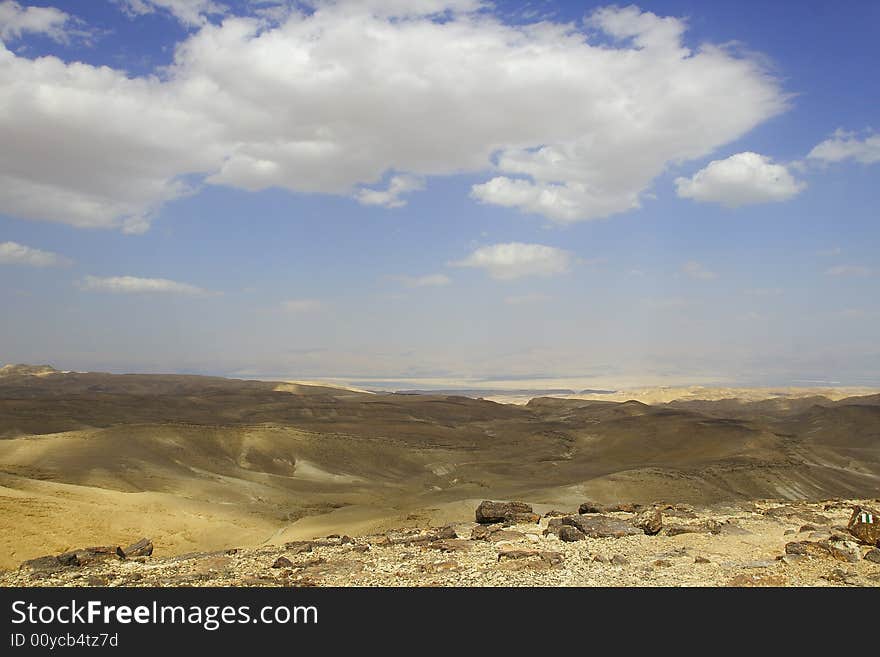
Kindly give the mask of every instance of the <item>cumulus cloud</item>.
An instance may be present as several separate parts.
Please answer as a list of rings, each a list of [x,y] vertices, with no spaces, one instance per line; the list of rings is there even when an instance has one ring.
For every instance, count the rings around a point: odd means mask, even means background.
[[[63,42],[67,40],[67,33],[65,28],[72,20],[68,14],[56,8],[52,7],[23,6],[15,0],[0,1],[0,40],[6,41],[20,38],[25,34],[43,34],[56,41]]]
[[[161,278],[144,278],[131,276],[99,277],[89,275],[85,277],[79,287],[84,290],[128,294],[157,293],[199,296],[210,294],[205,289],[189,284]]]
[[[69,260],[55,253],[30,247],[10,241],[0,243],[0,264],[25,265],[39,267],[49,267],[70,264]]]
[[[880,161],[880,134],[870,133],[861,139],[855,133],[838,129],[830,137],[813,148],[808,155],[808,159],[817,160],[827,163],[834,163],[849,160],[854,160],[863,164],[871,164]]]
[[[800,193],[807,186],[804,182],[796,180],[784,165],[773,163],[768,157],[752,152],[743,152],[731,156],[723,160],[715,160],[689,178],[680,177],[675,180],[678,196],[704,202],[714,202],[731,208],[751,204],[786,201]]]
[[[544,245],[512,242],[492,245],[478,248],[463,260],[451,263],[452,266],[479,268],[484,270],[493,278],[500,280],[510,280],[526,276],[550,276],[563,273],[568,270],[573,257],[568,251]]]
[[[398,281],[406,287],[410,288],[433,287],[445,286],[451,284],[451,279],[447,276],[443,274],[431,274],[422,276],[394,276],[393,279]]]
[[[208,16],[221,16],[228,11],[228,7],[221,3],[210,0],[115,0],[128,15],[138,16],[160,12],[168,13],[184,25],[191,27],[198,26],[204,23]]]
[[[839,277],[846,276],[868,276],[873,272],[869,267],[858,265],[839,265],[837,266],[831,267],[826,270],[826,275]]]
[[[681,271],[690,278],[701,280],[712,280],[717,278],[717,274],[710,270],[700,263],[696,261],[689,261],[682,266]]]
[[[670,164],[703,157],[786,108],[786,99],[773,78],[753,59],[710,44],[693,51],[682,45],[685,22],[629,8],[600,10],[583,25],[547,21],[513,26],[472,0],[306,2],[295,6],[281,22],[227,15],[219,25],[199,18],[222,3],[129,0],[131,11],[168,10],[199,27],[176,47],[174,62],[158,76],[130,78],[122,71],[52,58],[28,59],[0,47],[0,212],[24,218],[143,232],[162,204],[193,191],[193,181],[253,190],[277,187],[293,191],[351,195],[385,204],[400,202],[400,192],[361,189],[378,183],[391,171],[415,178],[496,170],[472,190],[476,200],[542,214],[561,223],[602,217],[637,207],[646,188]]]
[[[389,208],[405,207],[406,201],[400,198],[402,194],[424,189],[425,185],[423,178],[410,175],[397,175],[392,177],[386,190],[362,189],[357,192],[356,198],[362,205],[377,205]]]
[[[281,303],[281,306],[283,310],[293,313],[308,313],[323,309],[324,305],[321,301],[314,299],[302,298],[300,299],[295,299],[287,300]]]

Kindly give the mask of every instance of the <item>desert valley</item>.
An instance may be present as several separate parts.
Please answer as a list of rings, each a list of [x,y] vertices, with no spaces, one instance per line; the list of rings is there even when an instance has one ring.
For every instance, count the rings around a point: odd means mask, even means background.
[[[650,405],[614,391],[609,399],[538,397],[520,405],[446,394],[399,394],[290,383],[191,376],[59,372],[49,367],[7,366],[0,370],[0,528],[0,583],[153,583],[253,583],[261,572],[274,583],[281,572],[289,583],[509,583],[721,583],[742,577],[775,577],[748,568],[782,568],[804,556],[812,565],[810,578],[784,577],[785,583],[858,583],[877,586],[879,567],[868,543],[846,533],[853,507],[876,508],[880,492],[880,393],[847,396],[839,391],[751,391],[743,398],[726,398],[708,389]],[[153,576],[126,577],[140,563],[114,554],[87,578],[77,568],[21,568],[22,562],[93,546],[128,546],[144,536],[150,538],[149,556],[136,555],[158,567]],[[384,544],[395,573],[409,563],[425,580],[379,576],[380,566],[370,568],[373,579],[324,565],[333,554],[364,555]],[[479,570],[447,582],[436,571],[462,572],[441,554],[478,559],[482,549],[487,564],[501,564],[502,579],[480,578]],[[501,524],[475,522],[475,511],[484,500],[525,502],[524,515],[496,518]],[[511,567],[502,553],[522,548],[536,568]],[[716,564],[714,574],[688,580],[696,557]],[[635,527],[657,511],[657,531],[618,532],[617,526]],[[614,557],[661,571],[659,576],[610,565]],[[198,577],[180,568],[195,553]],[[612,531],[597,530],[590,522],[611,523]],[[295,576],[316,568],[324,577]],[[825,580],[843,564],[852,570]],[[297,571],[297,558],[313,569]]]

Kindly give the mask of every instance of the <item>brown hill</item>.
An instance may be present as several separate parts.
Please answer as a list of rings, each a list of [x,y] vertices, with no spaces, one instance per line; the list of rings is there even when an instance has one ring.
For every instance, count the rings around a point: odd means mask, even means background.
[[[147,534],[166,550],[215,549],[339,531],[351,533],[468,514],[474,499],[501,498],[571,506],[588,496],[603,502],[668,500],[701,504],[756,498],[817,499],[831,497],[874,497],[880,489],[880,408],[872,398],[785,408],[773,404],[705,407],[543,398],[520,406],[447,395],[370,394],[335,388],[193,376],[60,373],[39,377],[19,373],[0,377],[0,541],[0,567],[70,546]]]

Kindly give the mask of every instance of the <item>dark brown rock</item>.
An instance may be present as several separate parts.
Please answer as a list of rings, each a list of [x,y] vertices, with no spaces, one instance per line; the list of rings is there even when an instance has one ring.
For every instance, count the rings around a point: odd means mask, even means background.
[[[605,506],[597,503],[588,501],[581,504],[578,509],[578,514],[588,514],[605,513],[607,510]]]
[[[712,563],[709,559],[701,556],[696,556],[694,559],[694,563],[697,564],[697,563],[702,564],[707,564]]]
[[[864,559],[874,563],[880,564],[880,549],[870,549],[864,556]]]
[[[473,542],[463,539],[445,539],[441,540],[435,541],[430,544],[431,548],[440,550],[442,552],[453,552],[466,551],[471,549],[473,545]]]
[[[574,542],[586,539],[586,535],[574,526],[566,525],[561,525],[558,534],[559,539],[565,542]]]
[[[617,538],[627,536],[643,534],[643,530],[634,526],[625,520],[602,515],[587,514],[587,515],[568,516],[562,519],[563,524],[575,527],[587,536],[594,538],[606,538],[610,537]]]
[[[279,556],[273,563],[271,567],[274,568],[288,568],[293,566],[293,563],[287,558],[283,556]]]
[[[513,520],[517,514],[534,514],[531,505],[521,502],[498,502],[485,500],[477,508],[475,512],[476,522],[483,524],[498,523]]]
[[[433,533],[434,539],[435,540],[455,539],[458,538],[456,531],[452,525],[446,525]]]
[[[312,552],[314,545],[312,541],[294,541],[292,542],[288,542],[284,544],[284,549],[294,555],[303,553]]]
[[[49,555],[25,561],[21,564],[20,569],[29,570],[33,572],[49,573],[59,571],[66,566],[55,556]]]
[[[624,566],[630,564],[629,559],[622,555],[616,554],[610,560],[610,564],[618,566]]]
[[[147,538],[143,538],[123,549],[123,555],[128,558],[143,556],[151,556],[154,550],[154,546],[151,540]]]

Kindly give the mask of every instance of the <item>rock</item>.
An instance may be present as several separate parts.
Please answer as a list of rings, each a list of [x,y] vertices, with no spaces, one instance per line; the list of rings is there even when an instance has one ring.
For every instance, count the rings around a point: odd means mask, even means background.
[[[525,534],[518,531],[502,529],[503,530],[492,532],[486,540],[493,543],[504,541],[509,541],[516,542],[525,540]]]
[[[143,556],[151,556],[154,548],[152,541],[147,538],[143,538],[123,549],[123,555],[128,558]]]
[[[37,572],[48,573],[55,572],[64,568],[66,564],[64,564],[55,556],[49,555],[25,561],[20,566],[20,570],[28,569],[32,572]]]
[[[481,525],[474,527],[471,533],[471,540],[488,540],[492,534],[500,530],[500,527]]]
[[[662,513],[658,508],[641,512],[632,522],[633,525],[643,530],[646,535],[655,535],[659,533],[662,528]]]
[[[293,563],[287,558],[283,556],[279,556],[273,563],[271,567],[274,568],[288,568],[293,566]]]
[[[313,550],[314,544],[310,541],[296,541],[292,542],[284,543],[284,549],[294,555],[310,552]]]
[[[860,506],[858,505],[853,507],[853,513],[846,527],[849,532],[861,542],[868,545],[880,547],[880,513],[876,510],[866,506]]]
[[[604,564],[609,563],[609,559],[603,555],[599,554],[598,554],[592,558],[594,562],[602,563]]]
[[[818,530],[817,529],[817,527],[811,524],[804,524],[799,528],[799,532],[801,532],[801,533],[810,531],[810,532]]]
[[[518,514],[527,514],[530,516],[534,515],[531,505],[521,502],[498,502],[486,500],[480,503],[475,512],[476,522],[482,524],[497,523],[514,520]]]
[[[787,543],[784,549],[785,553],[791,555],[798,555],[818,557],[830,556],[830,552],[826,544],[809,541],[798,541]]]
[[[622,555],[616,554],[611,558],[610,563],[616,566],[624,566],[630,564],[629,559]]]
[[[861,551],[857,543],[850,541],[832,541],[828,543],[831,556],[840,561],[852,563],[858,563],[861,559]]]
[[[361,553],[365,553],[369,551],[370,550],[370,546],[365,544],[363,545],[353,545],[351,549],[356,552]]]
[[[624,520],[607,516],[590,514],[586,515],[569,516],[562,519],[563,524],[575,527],[587,536],[594,538],[606,538],[611,537],[616,538],[643,534],[643,530]]]
[[[798,554],[787,554],[776,557],[777,561],[780,561],[787,565],[794,565],[803,561],[803,560],[808,558],[807,556]]]
[[[792,529],[788,529],[784,531],[783,535],[792,535],[796,533],[796,531]]]
[[[606,511],[605,506],[597,504],[598,503],[588,501],[581,504],[578,509],[578,514],[584,514],[605,513]]]
[[[870,549],[864,556],[864,559],[874,563],[880,564],[880,549]]]
[[[707,564],[712,563],[709,559],[701,556],[696,556],[694,559],[694,563],[697,564],[697,563],[702,564]]]
[[[441,551],[442,552],[454,552],[470,550],[473,544],[469,541],[464,539],[444,539],[430,543],[430,547]]]
[[[557,510],[551,510],[544,514],[543,518],[554,518],[569,515],[568,513]]]
[[[642,505],[634,503],[620,503],[606,508],[606,512],[615,512],[636,513],[642,509]]]
[[[432,540],[437,540],[454,539],[458,538],[455,528],[451,525],[446,525],[433,533],[434,539]]]
[[[575,527],[567,525],[560,526],[558,535],[559,539],[565,542],[574,542],[586,539],[585,534]]]
[[[663,559],[659,559],[653,562],[654,567],[663,568],[671,567],[674,565],[671,561]]]

